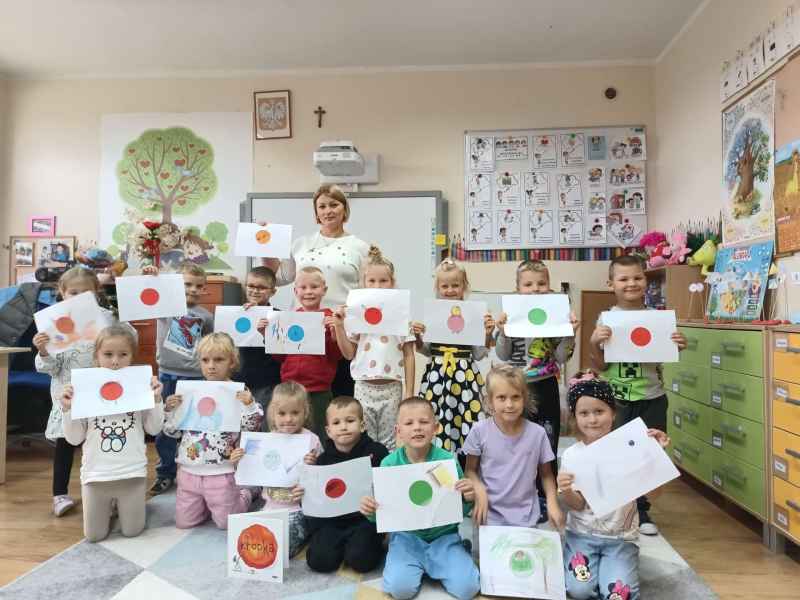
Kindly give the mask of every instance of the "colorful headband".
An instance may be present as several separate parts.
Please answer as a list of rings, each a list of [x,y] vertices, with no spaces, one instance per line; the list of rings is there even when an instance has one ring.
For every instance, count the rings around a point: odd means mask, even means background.
[[[567,400],[570,412],[574,414],[576,409],[577,402],[580,397],[585,396],[596,398],[608,404],[612,409],[616,408],[614,392],[609,383],[596,377],[594,373],[590,372],[586,372],[581,376],[570,380]]]

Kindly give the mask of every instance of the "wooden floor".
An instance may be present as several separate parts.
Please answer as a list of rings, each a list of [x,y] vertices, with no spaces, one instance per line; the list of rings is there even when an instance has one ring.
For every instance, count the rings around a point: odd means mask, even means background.
[[[771,554],[761,543],[760,527],[754,520],[727,507],[719,508],[719,498],[711,492],[707,497],[682,480],[668,485],[664,493],[656,500],[652,514],[667,539],[684,558],[723,600],[751,600],[755,598],[778,600],[797,600],[800,587],[800,553],[796,547],[789,548],[793,558]],[[8,481],[0,487],[0,586],[5,584],[78,541],[82,538],[82,517],[79,506],[67,516],[56,519],[51,512],[51,448],[44,443],[36,442],[26,449],[18,443],[11,445],[8,452]],[[80,491],[78,476],[79,467],[75,464],[70,491],[77,497]],[[155,452],[150,445],[151,466],[155,463]]]

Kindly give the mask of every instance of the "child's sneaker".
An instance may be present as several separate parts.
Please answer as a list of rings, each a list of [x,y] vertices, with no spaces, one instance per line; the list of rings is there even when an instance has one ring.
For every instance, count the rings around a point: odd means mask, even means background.
[[[149,491],[151,495],[158,495],[165,492],[171,488],[174,482],[173,479],[167,478],[162,478],[160,477],[155,480]]]
[[[53,496],[53,512],[56,517],[61,517],[75,506],[75,501],[68,495]]]
[[[649,515],[646,511],[639,511],[639,533],[650,536],[654,536],[658,535],[659,531],[657,526],[651,519]]]

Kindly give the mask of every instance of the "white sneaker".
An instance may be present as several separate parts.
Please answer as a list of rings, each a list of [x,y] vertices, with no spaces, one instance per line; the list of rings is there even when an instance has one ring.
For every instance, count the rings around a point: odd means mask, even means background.
[[[53,512],[56,517],[61,517],[73,508],[75,507],[75,501],[68,495],[53,496]]]
[[[639,528],[639,532],[644,535],[653,536],[658,536],[659,530],[656,524],[651,521],[649,522],[645,522],[640,524]]]

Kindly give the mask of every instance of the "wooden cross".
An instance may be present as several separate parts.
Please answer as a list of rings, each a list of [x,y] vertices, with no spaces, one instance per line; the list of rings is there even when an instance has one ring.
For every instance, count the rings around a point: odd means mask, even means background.
[[[323,115],[327,112],[320,106],[318,106],[317,110],[313,111],[318,117],[318,128],[321,128],[322,124],[322,119]]]

